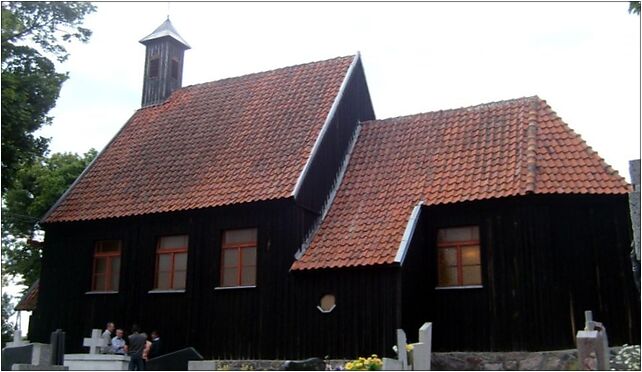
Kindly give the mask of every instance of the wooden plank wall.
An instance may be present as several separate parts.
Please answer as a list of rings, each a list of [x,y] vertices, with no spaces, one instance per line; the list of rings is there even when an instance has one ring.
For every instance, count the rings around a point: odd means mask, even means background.
[[[207,355],[224,343],[223,351],[239,355],[260,356],[259,346],[246,342],[258,338],[260,333],[270,334],[281,313],[280,304],[285,303],[290,295],[283,284],[296,251],[312,218],[295,206],[292,199],[232,207],[225,207],[208,210],[89,223],[60,224],[48,227],[44,250],[43,266],[39,304],[32,318],[33,325],[32,339],[42,342],[47,341],[51,331],[61,328],[67,332],[67,351],[81,352],[82,337],[88,337],[91,329],[103,327],[105,322],[112,320],[127,329],[136,321],[148,332],[157,327],[164,336],[164,345],[170,350],[191,344]],[[258,227],[258,288],[250,289],[215,290],[219,280],[221,231],[228,228]],[[162,235],[189,233],[189,249],[187,287],[185,293],[160,294],[148,293],[153,288],[154,280],[156,240]],[[93,247],[95,241],[103,239],[123,239],[120,291],[116,294],[85,294],[90,290]]]
[[[537,196],[422,208],[420,225],[422,230],[414,239],[403,269],[403,326],[411,335],[423,321],[432,321],[434,329],[433,344],[436,351],[473,350],[547,350],[574,347],[574,333],[583,327],[584,310],[593,310],[595,319],[606,324],[611,345],[640,343],[640,310],[639,295],[634,288],[629,260],[631,232],[625,196]],[[436,230],[441,227],[469,225],[479,224],[482,243],[483,289],[436,289]]]
[[[295,273],[296,293],[300,300],[288,306],[296,312],[297,322],[299,328],[296,333],[298,344],[286,349],[298,352],[291,355],[301,358],[313,356],[336,358],[355,358],[359,356],[367,357],[374,353],[386,356],[393,357],[392,347],[396,341],[396,329],[400,327],[400,299],[399,295],[400,272],[398,267],[377,268],[360,268],[316,271]],[[316,307],[324,294],[334,294],[336,298],[336,307],[332,312],[323,314]]]
[[[347,358],[374,353],[390,355],[396,329],[399,325],[398,268],[347,270],[316,272],[290,273],[289,269],[304,234],[316,216],[296,207],[292,199],[243,206],[165,215],[142,217],[96,223],[77,223],[64,226],[51,226],[47,229],[40,301],[32,319],[31,340],[46,342],[51,331],[61,328],[67,332],[67,352],[83,352],[82,338],[89,336],[91,328],[100,328],[111,319],[126,330],[136,321],[145,331],[160,330],[166,350],[173,350],[192,345],[207,358],[234,358],[287,359],[329,356],[333,358]],[[258,280],[256,288],[236,289],[214,289],[219,281],[221,231],[230,228],[240,228],[258,226]],[[188,279],[185,293],[148,293],[153,287],[156,241],[161,234],[189,234]],[[85,294],[90,290],[93,243],[101,239],[123,239],[123,247],[120,291],[116,294]],[[329,314],[323,314],[317,308],[320,298],[327,293],[336,294],[337,308]]]
[[[185,50],[183,45],[176,41],[167,37],[152,41],[146,48],[145,67],[143,73],[143,92],[141,102],[141,107],[161,103],[167,99],[173,92],[182,87],[183,63]],[[147,69],[152,58],[159,58],[159,76],[155,78],[149,78]],[[176,79],[171,77],[171,63],[172,59],[176,59],[178,63],[178,75]]]

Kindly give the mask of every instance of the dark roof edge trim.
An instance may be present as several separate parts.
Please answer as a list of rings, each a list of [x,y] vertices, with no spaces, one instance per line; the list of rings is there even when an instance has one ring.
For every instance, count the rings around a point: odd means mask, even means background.
[[[406,254],[411,242],[418,221],[421,208],[423,201],[421,201],[415,205],[411,213],[402,238],[396,255],[394,261],[396,263],[403,264]]]
[[[528,112],[527,124],[526,143],[526,182],[525,189],[526,193],[533,193],[536,191],[537,181],[537,142],[539,114],[539,108],[540,100],[538,99],[534,99]]]
[[[40,224],[47,223],[46,219],[50,216],[57,207],[61,204],[71,191],[77,184],[94,165],[96,162],[111,145],[115,140],[121,133],[129,124],[137,113],[138,109],[103,148],[90,163],[81,173],[67,189],[38,222]]]
[[[358,50],[351,64],[348,69],[340,87],[339,91],[332,105],[320,132],[316,139],[310,154],[301,173],[298,178],[292,194],[297,200],[300,189],[310,167],[312,162],[315,157],[321,142],[331,122],[334,117],[346,89],[349,81],[357,64],[360,62],[360,53]]]
[[[328,212],[332,205],[341,184],[350,162],[350,159],[357,141],[361,130],[361,125],[358,124],[355,129],[351,139],[348,145],[348,149],[335,179],[332,189],[325,202],[320,216],[317,221],[308,232],[303,243],[299,249],[295,254],[295,262],[302,258],[311,243],[313,238],[325,219]]]

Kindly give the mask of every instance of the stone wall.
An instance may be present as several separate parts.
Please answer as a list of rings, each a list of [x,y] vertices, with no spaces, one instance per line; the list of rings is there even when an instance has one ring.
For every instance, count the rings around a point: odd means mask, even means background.
[[[431,370],[497,370],[501,371],[518,370],[532,371],[539,370],[559,370],[566,371],[581,370],[577,358],[577,349],[536,352],[458,352],[432,353]],[[264,370],[278,371],[283,364],[283,360],[215,360],[209,361],[190,362],[190,370],[239,370],[243,371]],[[615,362],[615,357],[622,347],[612,347],[610,351],[611,369],[623,370],[628,368]],[[348,360],[328,360],[332,370],[340,370]]]
[[[432,370],[530,370],[578,370],[577,354],[577,350],[559,350],[561,351],[537,352],[498,352],[494,353],[486,352],[481,353],[465,352],[432,353]]]

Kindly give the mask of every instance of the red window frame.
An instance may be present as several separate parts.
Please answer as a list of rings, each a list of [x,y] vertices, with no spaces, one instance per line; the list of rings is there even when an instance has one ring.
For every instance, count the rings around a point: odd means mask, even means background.
[[[445,242],[437,241],[437,259],[438,273],[437,282],[439,287],[456,287],[472,285],[482,285],[482,277],[480,274],[479,282],[463,284],[463,268],[466,267],[479,266],[481,272],[481,250],[479,234],[479,228],[476,224],[470,226],[463,226],[447,228],[442,228],[438,229],[438,237],[439,235],[439,231],[460,228],[477,228],[477,239]],[[480,264],[463,264],[462,250],[468,247],[477,247],[480,258]],[[453,267],[457,267],[457,282],[454,284],[442,284],[440,281],[440,274],[444,267],[452,268]],[[453,247],[456,251],[456,256],[457,260],[456,265],[442,265],[439,259],[440,250],[453,249]]]
[[[174,277],[176,270],[175,263],[175,259],[177,254],[188,253],[189,237],[188,235],[167,235],[159,238],[157,242],[156,257],[155,284],[154,288],[164,290],[185,289],[187,283],[183,283],[183,287],[179,288],[174,288]],[[170,265],[170,269],[169,271],[170,275],[168,280],[169,288],[159,288],[158,280],[160,271],[160,259],[161,255],[171,255]],[[168,237],[172,237],[175,236],[187,236],[186,245],[183,247],[161,248],[161,239]]]
[[[120,258],[122,249],[122,242],[119,240],[102,240],[100,241],[96,241],[94,247],[93,265],[92,272],[92,291],[117,291],[118,288],[115,289],[111,288],[112,282],[112,262],[115,257]],[[118,251],[98,252],[104,242],[112,242],[115,241],[118,243]],[[99,259],[106,259],[105,271],[104,274],[100,274],[96,273],[96,264]],[[103,275],[104,287],[103,289],[97,289],[97,275]],[[116,275],[120,275],[120,266],[119,271]],[[117,281],[120,285],[120,280]]]
[[[256,228],[250,228],[246,229],[236,229],[224,230],[222,236],[221,264],[220,277],[220,287],[227,287],[254,286],[256,285],[256,274],[258,255],[258,245],[257,243],[258,237],[253,241],[238,243],[229,243],[225,242],[225,233],[229,231],[240,230],[255,230],[255,237],[258,233]],[[238,250],[238,261],[237,265],[231,266],[225,266],[224,257],[224,250]],[[256,251],[255,261],[254,265],[243,265],[243,260],[242,249],[254,248]],[[233,284],[225,284],[224,282],[225,268],[237,268],[238,270],[237,281]],[[243,268],[253,268],[255,276],[253,284],[242,284]]]

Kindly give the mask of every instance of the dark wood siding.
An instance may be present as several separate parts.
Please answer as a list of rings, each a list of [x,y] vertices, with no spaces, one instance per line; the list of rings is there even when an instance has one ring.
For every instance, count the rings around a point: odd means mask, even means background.
[[[359,61],[355,66],[332,119],[312,159],[297,196],[297,202],[304,207],[314,211],[320,212],[330,193],[338,172],[347,152],[350,141],[357,126],[360,121],[374,120],[375,116],[369,94],[362,63]]]
[[[527,197],[422,208],[420,224],[403,268],[403,326],[411,335],[423,321],[433,321],[435,350],[541,350],[574,347],[574,334],[583,327],[584,310],[593,310],[595,319],[606,325],[611,345],[640,343],[640,317],[639,296],[634,287],[628,256],[630,250],[631,232],[625,196],[533,196]],[[480,228],[483,288],[436,290],[436,232],[439,227],[479,224]]]
[[[133,323],[138,323],[148,332],[157,328],[164,336],[164,345],[170,350],[192,345],[206,355],[219,354],[228,356],[267,357],[276,351],[270,339],[260,336],[274,334],[285,304],[291,295],[287,284],[289,276],[288,271],[303,237],[304,231],[312,218],[295,205],[291,199],[189,212],[126,218],[110,221],[57,224],[46,227],[40,300],[31,320],[33,324],[32,340],[46,341],[51,331],[61,328],[67,332],[67,351],[82,351],[82,338],[89,336],[91,328],[101,328],[109,319],[128,330]],[[256,288],[215,290],[219,280],[221,233],[224,229],[258,227],[258,263]],[[185,293],[147,293],[154,287],[155,253],[157,237],[169,234],[189,234],[189,249],[187,287]],[[91,285],[92,258],[94,242],[103,239],[123,239],[120,291],[116,294],[86,294]]]
[[[67,352],[81,352],[82,338],[111,319],[127,330],[136,321],[147,331],[160,330],[168,351],[192,345],[207,358],[304,358],[312,356],[346,358],[375,353],[390,356],[396,328],[404,328],[411,342],[416,340],[419,325],[432,320],[434,328],[434,350],[538,350],[573,347],[574,332],[583,326],[583,310],[592,309],[596,319],[606,324],[611,344],[636,343],[640,341],[640,311],[638,297],[632,282],[628,258],[631,235],[626,197],[536,196],[423,208],[403,268],[367,268],[289,273],[294,254],[316,215],[300,208],[290,199],[179,213],[47,226],[38,309],[33,313],[30,339],[46,343],[50,332],[60,327],[67,332]],[[437,228],[479,223],[483,269],[483,288],[436,290],[435,235]],[[219,279],[221,232],[228,228],[258,227],[258,272],[256,288],[216,289]],[[156,240],[163,234],[189,234],[188,284],[185,293],[147,293],[153,287]],[[93,242],[102,239],[123,239],[123,249],[120,292],[116,294],[90,294]],[[323,314],[316,307],[322,295],[334,293],[338,305],[331,313]]]
[[[395,331],[399,324],[398,269],[389,268],[293,273],[289,269],[303,236],[316,216],[295,206],[292,199],[205,210],[106,221],[48,225],[44,252],[41,295],[37,310],[33,313],[30,339],[46,343],[51,331],[60,328],[67,332],[67,352],[82,352],[82,338],[89,336],[91,328],[101,328],[108,320],[127,330],[137,322],[147,332],[157,328],[161,333],[166,350],[174,350],[190,345],[209,358],[304,358],[312,356],[352,357],[369,353],[390,353]],[[227,228],[258,227],[258,267],[256,288],[215,289],[219,281],[221,232]],[[187,287],[185,293],[148,293],[154,286],[155,249],[158,237],[166,234],[189,234],[189,249]],[[94,241],[103,239],[123,239],[120,291],[116,294],[86,294],[91,285],[92,256]],[[337,308],[329,314],[322,314],[316,307],[321,296],[331,292],[337,296]]]
[[[294,351],[291,355],[298,357],[323,356],[351,359],[360,356],[369,356],[374,353],[390,357],[394,354],[391,348],[396,342],[396,329],[400,327],[401,304],[399,295],[400,271],[398,267],[386,268],[360,268],[345,270],[329,270],[295,273],[296,289],[296,296],[288,308],[295,312],[288,315],[296,319],[295,343],[290,342],[286,349]],[[329,313],[321,313],[317,307],[321,298],[324,294],[334,294],[336,298],[336,308]],[[283,337],[293,337],[284,333]]]

